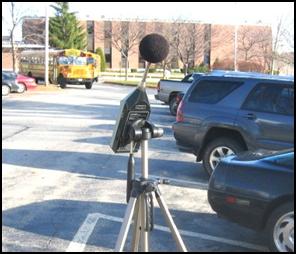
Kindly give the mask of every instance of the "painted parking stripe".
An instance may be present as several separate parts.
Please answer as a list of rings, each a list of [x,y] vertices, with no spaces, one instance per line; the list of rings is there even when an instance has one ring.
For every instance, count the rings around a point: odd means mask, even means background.
[[[84,249],[88,239],[94,229],[95,226],[97,222],[100,217],[100,214],[96,213],[92,213],[94,214],[88,214],[87,218],[85,220],[82,225],[77,232],[67,249],[66,252],[82,252]]]
[[[93,213],[88,215],[85,221],[76,234],[73,240],[70,244],[66,251],[69,252],[80,252],[84,250],[86,243],[94,228],[98,220],[99,219],[103,219],[112,221],[117,222],[123,222],[123,218],[108,215],[100,213]],[[193,232],[185,230],[179,230],[180,234],[184,236],[194,237],[205,240],[213,241],[230,245],[260,251],[264,251],[264,252],[268,251],[268,248],[264,246],[238,241],[210,235],[206,234]],[[166,232],[170,232],[170,228],[158,225],[155,225],[155,229]]]
[[[185,180],[177,179],[164,176],[158,176],[149,174],[150,177],[155,178],[162,178],[167,179],[173,182],[175,182],[181,184],[186,184],[193,185],[199,188],[207,190],[208,188],[208,184],[200,182],[196,182]],[[116,172],[120,173],[127,174],[127,172],[122,170]],[[138,176],[140,176],[140,174],[135,174]]]

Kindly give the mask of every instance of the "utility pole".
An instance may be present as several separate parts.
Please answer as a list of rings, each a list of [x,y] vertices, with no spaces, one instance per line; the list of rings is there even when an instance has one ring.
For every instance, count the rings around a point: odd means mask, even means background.
[[[48,82],[48,73],[49,67],[48,69],[49,55],[49,48],[48,50],[49,42],[49,26],[48,9],[48,3],[45,3],[46,20],[45,21],[45,86],[47,86]]]

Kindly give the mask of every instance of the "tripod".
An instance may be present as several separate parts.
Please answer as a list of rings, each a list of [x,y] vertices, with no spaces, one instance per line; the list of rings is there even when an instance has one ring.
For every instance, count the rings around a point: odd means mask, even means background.
[[[155,127],[154,125],[144,120],[140,120],[131,126],[130,136],[132,141],[128,165],[127,188],[127,201],[128,203],[124,218],[116,244],[115,251],[119,252],[123,251],[130,225],[133,217],[134,225],[133,230],[131,251],[138,251],[145,252],[149,251],[149,233],[153,228],[153,192],[165,219],[167,224],[169,227],[179,251],[187,252],[187,250],[169,211],[159,190],[158,184],[168,182],[165,180],[153,180],[148,178],[148,140],[152,138],[163,136],[163,129]],[[134,142],[140,142],[141,152],[142,176],[138,179],[134,179],[134,161],[133,152]]]

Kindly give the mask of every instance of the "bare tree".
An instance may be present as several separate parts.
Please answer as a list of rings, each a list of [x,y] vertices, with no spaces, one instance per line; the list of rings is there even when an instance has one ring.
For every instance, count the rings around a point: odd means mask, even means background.
[[[16,60],[17,54],[17,49],[15,43],[15,30],[22,20],[23,16],[20,10],[16,8],[15,3],[16,2],[10,2],[10,10],[11,26],[9,30],[10,43],[11,43],[12,56],[13,70],[14,72],[16,69],[16,64],[17,58]]]
[[[252,59],[257,57],[257,58],[262,56],[262,53],[260,49],[260,45],[268,43],[271,43],[271,39],[268,35],[268,31],[266,31],[267,27],[242,26],[239,30],[238,39],[239,41],[238,45],[238,50],[243,56],[243,60],[246,61],[251,61]]]
[[[8,2],[5,4],[9,5],[9,18],[8,20],[4,20],[6,24],[6,26],[10,28],[8,29],[11,47],[13,68],[13,71],[16,71],[16,64],[18,60],[19,56],[18,51],[18,46],[15,42],[16,32],[17,27],[25,20],[26,16],[25,14],[29,12],[27,11],[29,10],[18,7],[16,2]],[[32,23],[28,23],[24,22],[22,29],[23,29],[23,39],[25,43],[40,43],[38,44],[44,43],[44,24],[43,26],[39,24],[37,25],[39,26],[32,25]],[[45,20],[39,22],[45,24]],[[25,39],[30,38],[30,42]],[[26,33],[25,34],[26,29],[28,29]],[[3,21],[3,17],[2,15],[2,19]]]
[[[22,38],[24,42],[24,43],[33,44],[40,44],[44,45],[45,43],[45,18],[41,17],[23,17],[22,30]]]
[[[172,35],[171,45],[172,49],[176,51],[180,60],[183,64],[184,74],[186,75],[188,71],[188,67],[194,67],[196,58],[204,54],[204,26],[198,24],[192,23],[185,23],[177,19],[172,25]]]
[[[172,45],[172,49],[177,53],[179,58],[183,65],[185,75],[187,74],[188,68],[195,67],[196,65],[201,63],[207,65],[208,69],[212,65],[211,61],[212,53],[217,54],[214,49],[219,49],[223,44],[223,50],[230,51],[232,52],[232,48],[231,43],[232,39],[231,35],[232,35],[231,29],[226,28],[222,26],[207,24],[194,23],[184,22],[177,20],[172,25],[173,29],[172,30],[173,38]]]
[[[136,46],[138,45],[139,41],[144,35],[144,30],[140,28],[143,24],[139,22],[137,20],[133,22],[123,21],[113,22],[112,25],[112,29],[106,31],[108,37],[111,38],[111,42],[114,47],[115,48],[120,52],[123,59],[124,59],[125,75],[125,80],[127,80],[127,74],[128,70],[129,62],[128,60],[130,56],[136,52],[137,52],[138,48]]]
[[[273,42],[271,60],[271,71],[274,75],[275,61],[280,61],[285,62],[290,64],[294,64],[294,57],[292,59],[291,57],[292,52],[294,56],[294,53],[294,20],[292,21],[292,25],[293,29],[290,28],[291,24],[289,24],[288,20],[287,20],[282,17],[281,16],[278,20],[277,24],[273,38]],[[283,46],[287,47],[285,48],[290,48],[291,52],[290,51],[291,54],[286,54],[288,53],[281,54],[281,51],[283,51]]]
[[[238,53],[241,60],[239,63],[241,70],[256,71],[262,72],[267,70],[270,65],[270,55],[272,51],[271,49],[272,41],[272,35],[271,28],[267,26],[249,26],[245,25],[240,27],[238,34]]]

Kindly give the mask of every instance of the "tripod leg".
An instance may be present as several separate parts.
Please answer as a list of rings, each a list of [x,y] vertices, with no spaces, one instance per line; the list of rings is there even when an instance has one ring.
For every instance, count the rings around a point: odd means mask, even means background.
[[[130,199],[126,210],[125,213],[124,219],[120,230],[119,236],[118,236],[115,248],[116,253],[117,252],[122,252],[124,247],[124,245],[126,240],[130,225],[133,215],[135,207],[135,205],[137,201],[137,197],[130,197]]]
[[[134,252],[138,252],[139,246],[140,237],[141,221],[141,214],[139,210],[140,210],[140,196],[137,200],[135,208],[134,217],[134,226],[133,231],[132,246],[131,251]]]
[[[186,252],[188,252],[187,251],[186,247],[174,222],[167,206],[164,201],[164,200],[158,190],[155,192],[156,198],[157,200],[161,210],[169,227],[175,241],[179,250],[179,251]]]
[[[149,250],[148,241],[149,243],[149,234],[147,230],[146,232],[146,226],[145,228],[146,222],[146,206],[145,199],[144,195],[146,194],[141,194],[140,206],[141,220],[141,252],[148,252]]]

